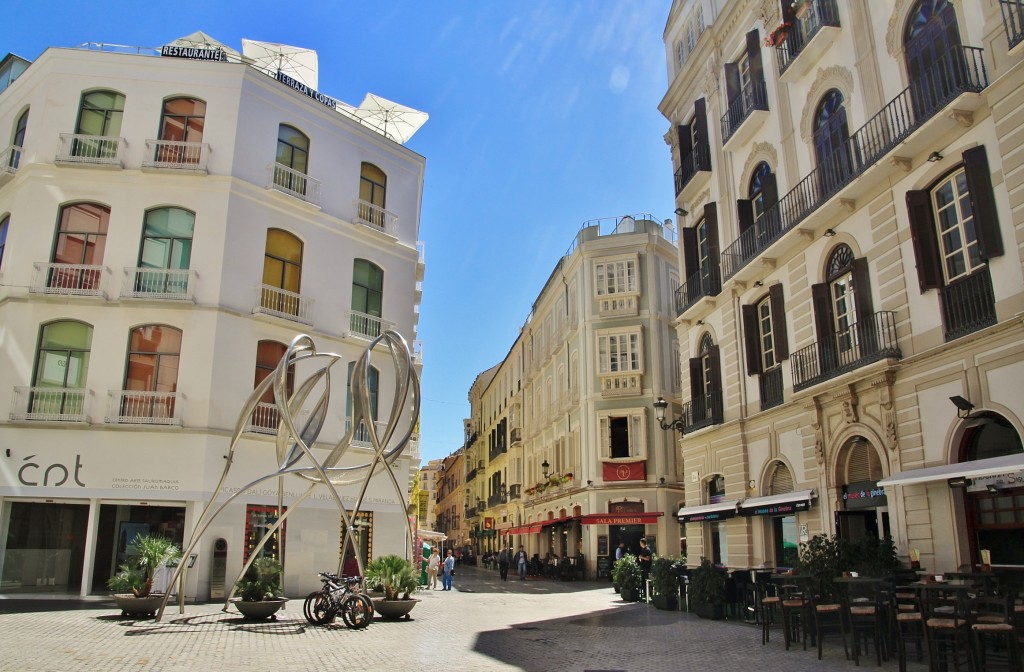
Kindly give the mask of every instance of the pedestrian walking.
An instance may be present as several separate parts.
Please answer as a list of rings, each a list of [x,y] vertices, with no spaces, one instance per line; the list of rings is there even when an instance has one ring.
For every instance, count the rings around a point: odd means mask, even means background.
[[[514,557],[515,564],[517,565],[520,581],[525,581],[526,579],[527,562],[528,558],[526,553],[524,550],[523,545],[520,545],[518,551]]]
[[[444,561],[443,566],[443,571],[442,582],[443,586],[442,590],[449,591],[452,589],[452,576],[454,575],[455,559],[452,550],[449,549],[447,556]]]
[[[641,600],[646,600],[647,596],[646,591],[647,582],[652,563],[652,553],[647,544],[646,537],[639,540],[640,546],[640,550],[638,556],[638,562],[641,572],[641,577],[640,594]]]
[[[427,587],[430,590],[436,590],[438,572],[440,568],[441,560],[437,548],[433,548],[430,556],[428,560],[427,573],[428,580]]]
[[[507,582],[509,566],[509,559],[510,550],[507,545],[502,547],[502,548],[498,555],[498,563],[500,575],[500,579]]]

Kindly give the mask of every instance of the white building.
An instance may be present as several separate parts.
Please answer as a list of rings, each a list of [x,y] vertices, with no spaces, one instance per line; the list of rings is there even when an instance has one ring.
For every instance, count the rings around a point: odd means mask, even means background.
[[[315,449],[322,455],[343,436],[351,409],[347,391],[347,369],[382,329],[394,328],[414,346],[424,265],[418,235],[425,159],[343,111],[344,107],[298,79],[271,76],[240,61],[238,53],[211,42],[205,48],[158,53],[51,48],[42,53],[22,72],[0,92],[0,128],[11,137],[0,171],[0,406],[0,592],[101,593],[136,531],[163,532],[184,543],[218,481],[241,406],[299,332],[311,334],[319,350],[343,356],[330,381],[331,406]],[[263,528],[277,517],[276,478],[249,491],[222,514],[203,538],[185,591],[202,600],[233,580]],[[316,571],[338,567],[341,517],[324,489],[296,510],[268,552],[283,553],[286,591],[294,596],[318,586]],[[374,478],[360,515],[368,555],[403,551],[406,508],[385,477]],[[277,418],[272,406],[264,405],[250,418],[225,490],[231,492],[276,469],[274,442]],[[373,359],[381,413],[388,412],[395,380],[391,358]],[[397,465],[402,485],[419,465],[416,443]],[[344,463],[359,464],[369,460],[368,441],[358,441]],[[304,489],[297,480],[285,480],[285,505]],[[350,507],[358,491],[353,486],[341,492]],[[311,370],[300,364],[295,377],[301,381]]]

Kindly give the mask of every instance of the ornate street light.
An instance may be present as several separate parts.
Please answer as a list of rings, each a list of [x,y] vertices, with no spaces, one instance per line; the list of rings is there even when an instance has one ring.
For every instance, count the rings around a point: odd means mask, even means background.
[[[684,435],[684,422],[682,417],[675,418],[668,422],[665,421],[668,403],[663,397],[660,397],[652,403],[655,409],[655,416],[663,430],[672,429]]]
[[[549,476],[549,471],[550,465],[546,459],[541,464],[542,469],[542,473],[545,479]]]

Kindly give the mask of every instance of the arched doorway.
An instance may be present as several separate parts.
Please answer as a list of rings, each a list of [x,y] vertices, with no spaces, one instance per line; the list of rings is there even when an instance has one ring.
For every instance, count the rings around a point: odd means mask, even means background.
[[[877,482],[884,476],[880,454],[867,438],[858,435],[851,438],[840,452],[836,467],[836,481],[839,485],[839,505],[835,515],[836,535],[843,539],[854,541],[870,536],[881,538],[891,537],[888,504],[884,489]]]

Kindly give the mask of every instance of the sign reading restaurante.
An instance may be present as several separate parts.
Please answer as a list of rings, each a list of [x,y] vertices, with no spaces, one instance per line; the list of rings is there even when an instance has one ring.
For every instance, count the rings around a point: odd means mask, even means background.
[[[164,45],[161,48],[160,56],[167,57],[180,58],[193,60],[216,61],[227,61],[226,54],[222,48],[211,48],[189,47],[174,45]]]

